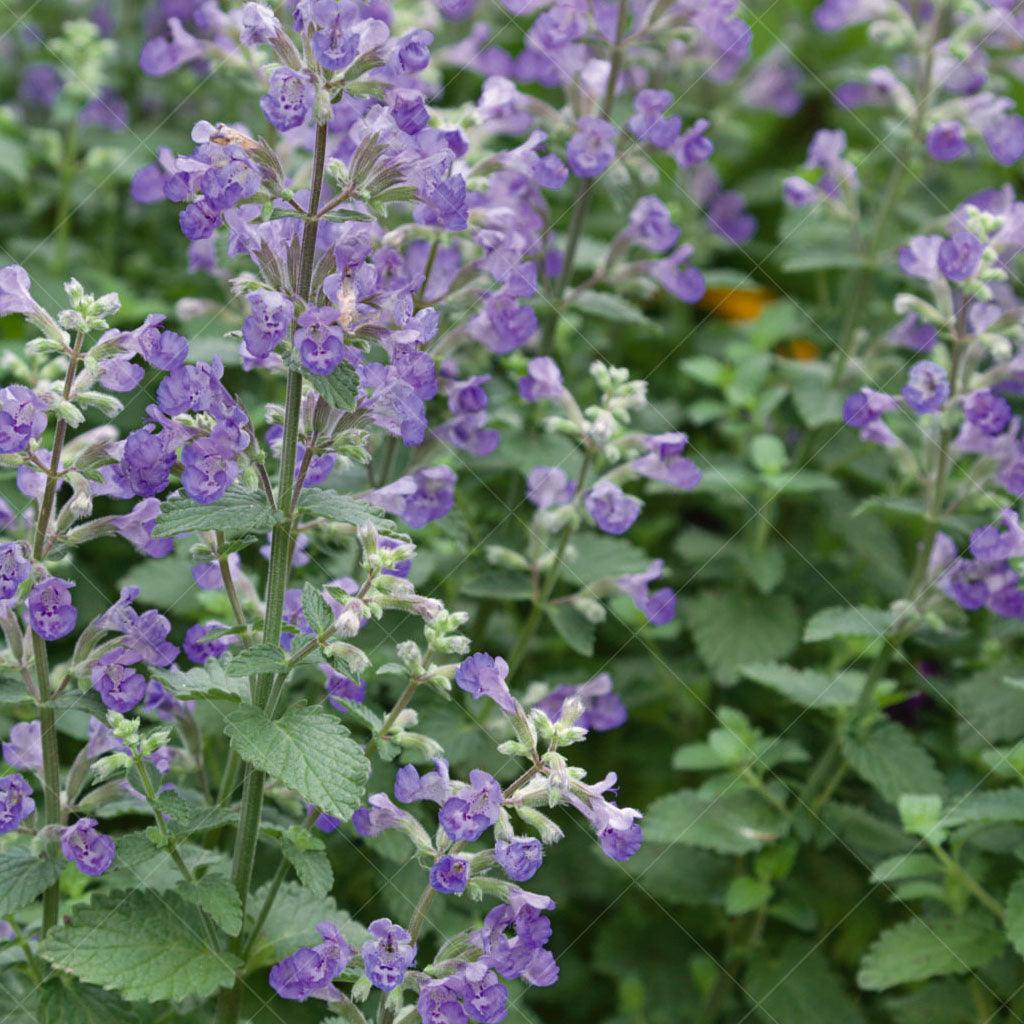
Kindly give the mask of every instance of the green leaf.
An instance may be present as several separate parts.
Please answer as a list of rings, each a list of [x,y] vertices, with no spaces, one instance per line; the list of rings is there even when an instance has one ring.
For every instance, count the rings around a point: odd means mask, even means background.
[[[165,669],[150,668],[150,673],[160,680],[174,696],[184,700],[191,699],[222,700],[248,702],[250,695],[248,683],[243,678],[229,678],[226,672],[224,664],[214,659],[203,665],[194,667],[184,672],[176,667]]]
[[[572,651],[587,657],[593,656],[596,631],[596,626],[569,604],[547,605],[545,613],[559,635]]]
[[[976,1024],[978,1008],[968,983],[962,980],[947,977],[926,983],[907,992],[895,994],[885,1000],[885,1006],[890,1020],[899,1024]]]
[[[243,923],[243,914],[240,898],[234,885],[227,876],[209,874],[201,878],[188,883],[184,882],[174,890],[183,899],[204,911],[226,934],[233,936],[238,935]]]
[[[124,895],[94,898],[90,903],[75,910],[71,924],[54,928],[38,948],[39,955],[60,970],[67,971],[88,983],[119,991],[127,999],[151,1002],[209,996],[218,989],[231,985],[240,962],[232,954],[211,948],[206,940],[198,910],[170,892],[156,900],[139,890]]]
[[[645,571],[652,560],[647,553],[626,539],[588,532],[582,532],[574,537],[565,561],[563,578],[570,586],[581,588],[599,580]]]
[[[843,750],[848,763],[861,778],[875,788],[884,799],[895,805],[903,794],[941,794],[945,792],[944,780],[931,756],[909,731],[894,721],[883,721],[864,735],[843,737]]]
[[[167,537],[189,532],[207,530],[219,530],[234,533],[251,531],[261,533],[271,530],[281,519],[280,513],[269,506],[261,492],[232,488],[218,501],[208,504],[199,504],[187,498],[164,498],[153,532],[153,537]]]
[[[317,588],[307,581],[302,587],[302,608],[306,619],[313,631],[318,634],[325,632],[333,625],[334,615],[330,607]]]
[[[460,591],[467,596],[474,597],[516,601],[531,600],[532,594],[530,579],[526,574],[504,570],[491,570],[464,583]]]
[[[857,976],[858,986],[869,991],[883,991],[898,985],[923,981],[933,977],[964,974],[989,962],[1003,951],[1005,939],[989,916],[977,911],[969,911],[957,917],[915,918],[891,927],[879,935],[864,955]]]
[[[1012,884],[1007,895],[1005,915],[1005,925],[1007,936],[1012,946],[1020,956],[1024,957],[1024,875],[1020,875]]]
[[[329,859],[321,844],[319,848],[301,848],[286,835],[283,842],[283,852],[286,859],[290,863],[303,886],[319,897],[327,896],[333,886],[333,874]]]
[[[639,852],[627,862],[623,862],[623,869],[634,878],[639,889],[652,897],[672,904],[697,905],[720,902],[734,869],[730,859],[709,851],[677,844],[660,844],[645,841]]]
[[[157,804],[158,808],[165,817],[165,824],[171,834],[179,839],[195,834],[219,828],[236,821],[238,816],[237,809],[227,806],[213,806],[186,799],[171,791],[158,795]]]
[[[778,474],[784,469],[788,461],[788,454],[782,441],[773,434],[758,434],[751,441],[749,453],[752,464],[763,473],[772,474]]]
[[[916,878],[941,877],[946,871],[930,853],[916,853],[918,854],[900,855],[889,858],[876,866],[870,878],[873,883],[887,883]]]
[[[60,975],[46,982],[40,990],[38,1008],[38,1020],[51,1024],[135,1024],[139,1021],[138,1013],[115,994],[96,987],[82,984],[65,975]]]
[[[772,887],[767,881],[747,875],[742,875],[734,878],[728,887],[725,896],[725,912],[731,916],[738,916],[748,913],[761,907],[768,903],[772,895]]]
[[[288,670],[287,654],[276,644],[260,643],[240,650],[230,658],[225,667],[225,672],[228,677],[235,678],[245,677],[265,673],[277,674]]]
[[[738,681],[741,665],[784,658],[795,648],[800,636],[800,622],[794,603],[787,597],[777,595],[766,601],[762,596],[730,591],[706,591],[691,599],[688,608],[689,625],[699,654],[719,684],[731,685]]]
[[[740,854],[755,851],[780,837],[785,830],[785,824],[778,813],[757,796],[749,792],[739,791],[706,798],[694,790],[681,790],[655,800],[649,807],[643,822],[646,841],[687,845],[725,854]]]
[[[322,517],[334,522],[358,526],[370,522],[381,529],[394,529],[391,521],[367,503],[359,499],[322,488],[304,488],[299,498],[298,509],[312,516]]]
[[[644,327],[657,334],[661,333],[660,325],[650,318],[634,303],[616,294],[607,292],[585,291],[574,298],[570,307],[584,314],[617,323],[626,323]]]
[[[799,669],[775,662],[747,664],[740,668],[741,675],[746,678],[765,686],[801,706],[823,710],[850,707],[856,702],[863,685],[864,673],[847,670],[840,672],[832,678],[815,670]]]
[[[1024,787],[1007,787],[1002,789],[974,792],[963,797],[952,800],[949,808],[943,816],[942,825],[947,828],[982,822],[1024,822]]]
[[[37,857],[24,846],[11,846],[0,851],[0,916],[7,915],[30,903],[59,878],[64,865],[62,861]]]
[[[753,957],[743,985],[757,1018],[767,1024],[864,1024],[865,1018],[853,998],[847,991],[840,976],[832,967],[827,958],[816,945],[805,940],[793,938],[785,942],[779,947],[764,949]]]
[[[853,607],[833,607],[824,609],[815,614],[806,625],[803,638],[804,642],[812,642],[829,640],[841,636],[864,636],[874,638],[881,638],[893,624],[894,619],[892,611],[861,606]]]
[[[344,821],[349,819],[361,802],[369,774],[369,764],[362,751],[336,717],[322,708],[297,704],[289,708],[281,718],[273,720],[262,710],[249,706],[230,713],[225,728],[233,748],[244,760],[293,789],[307,802]]]
[[[322,397],[335,409],[346,411],[355,410],[359,384],[359,378],[351,365],[343,360],[329,375],[320,375],[309,373],[304,374],[305,378]]]

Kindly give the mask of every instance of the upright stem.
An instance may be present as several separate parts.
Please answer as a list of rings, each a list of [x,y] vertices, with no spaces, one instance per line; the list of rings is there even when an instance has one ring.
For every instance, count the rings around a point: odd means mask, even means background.
[[[39,709],[43,768],[43,790],[44,798],[43,819],[45,825],[59,825],[61,820],[59,757],[54,711],[51,700],[48,654],[45,640],[32,630],[32,642]],[[47,536],[54,509],[61,458],[67,431],[67,422],[61,418],[56,425],[49,468],[39,508],[32,548],[32,562],[42,561],[47,548]],[[42,935],[57,923],[60,894],[59,882],[56,882],[43,893]],[[66,372],[62,395],[65,402],[70,398],[84,339],[84,332],[79,331],[76,336]]]
[[[292,502],[302,391],[302,376],[296,369],[288,370],[277,501],[286,518],[273,529],[266,591],[263,641],[275,644],[279,642],[283,616],[284,598],[289,576],[293,521]],[[244,915],[253,871],[262,809],[265,774],[246,764],[244,771],[241,812],[236,838],[232,868],[232,880],[239,894]],[[317,216],[323,184],[328,128],[327,124],[317,124],[309,200],[301,247],[298,293],[304,300],[309,300],[319,220]],[[239,1016],[242,982],[240,976],[232,989],[223,991],[218,1001],[217,1024],[233,1024]],[[254,677],[251,685],[252,701],[257,708],[266,708],[274,676],[265,673]],[[241,931],[231,944],[235,953],[243,951],[246,941]]]
[[[576,255],[595,182],[579,177],[572,203],[572,213],[566,237],[566,243],[562,267],[551,300],[554,307],[547,318],[541,346],[542,352],[549,349],[558,321],[561,300],[572,277]],[[609,73],[601,106],[601,114],[609,121],[623,61],[624,53],[623,41],[625,36],[628,13],[627,0],[619,0],[615,38],[612,46]]]

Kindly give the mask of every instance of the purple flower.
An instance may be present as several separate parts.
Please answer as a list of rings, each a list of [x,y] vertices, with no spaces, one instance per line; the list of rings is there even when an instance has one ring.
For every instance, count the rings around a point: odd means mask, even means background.
[[[949,396],[950,388],[948,377],[945,370],[936,363],[929,361],[921,361],[912,367],[908,376],[908,383],[900,390],[911,409],[920,415],[939,411]]]
[[[433,41],[433,34],[425,29],[413,29],[405,34],[396,42],[395,59],[400,70],[407,74],[414,74],[423,70],[428,66],[430,58],[429,46]]]
[[[680,232],[678,227],[672,222],[669,210],[657,196],[649,195],[639,199],[630,212],[628,234],[635,243],[655,252],[662,252],[673,247],[678,240]]]
[[[46,408],[41,398],[24,385],[13,384],[0,389],[0,454],[10,454],[22,451],[27,447],[30,440],[39,436],[46,427]]]
[[[465,986],[458,974],[438,980],[428,980],[421,983],[417,1004],[417,1011],[422,1024],[468,1024],[468,1018],[461,1001],[465,993]]]
[[[231,635],[208,640],[206,635],[213,631],[226,628],[224,624],[216,621],[211,621],[204,624],[195,624],[186,631],[182,646],[185,654],[190,660],[198,664],[204,664],[208,661],[222,656],[229,648],[232,641]]]
[[[706,133],[710,127],[710,122],[704,118],[699,118],[687,129],[680,135],[671,148],[671,153],[681,167],[691,168],[707,162],[714,152],[714,144],[707,138]]]
[[[23,556],[21,545],[15,541],[0,543],[0,601],[8,600],[14,596],[20,584],[27,579],[31,571],[31,563]]]
[[[582,178],[591,178],[599,176],[607,169],[615,158],[616,150],[615,141],[617,132],[614,126],[601,118],[593,117],[581,117],[577,122],[575,133],[566,145],[566,158],[572,172]]]
[[[469,857],[459,855],[443,855],[437,859],[430,869],[429,874],[429,884],[436,892],[447,895],[458,895],[465,891],[470,875]]]
[[[702,298],[706,290],[705,280],[699,270],[687,264],[694,251],[692,245],[684,244],[667,257],[645,264],[654,279],[660,283],[664,289],[684,303],[695,303]]]
[[[422,92],[411,89],[398,89],[392,94],[391,101],[392,114],[396,124],[401,131],[410,136],[415,135],[427,127],[429,120],[429,115]]]
[[[33,63],[25,66],[18,86],[17,95],[19,101],[26,106],[51,107],[63,87],[63,81],[56,68],[46,63]]]
[[[509,903],[495,907],[486,915],[482,928],[471,936],[472,941],[483,951],[479,962],[509,979],[521,977],[531,984],[541,986],[553,984],[558,975],[557,965],[549,951],[543,948],[551,934],[551,922],[539,911],[553,908],[551,899],[514,888],[508,894]]]
[[[97,690],[105,706],[122,714],[126,714],[136,707],[144,698],[146,687],[146,681],[143,675],[133,667],[137,658],[120,647],[104,654],[92,669],[91,674],[93,687]]]
[[[568,477],[566,473],[557,467],[539,466],[530,470],[527,477],[527,499],[540,509],[567,504],[571,500],[577,489],[577,483]]]
[[[459,791],[458,795],[449,798],[440,809],[439,822],[451,841],[475,841],[497,821],[503,802],[501,786],[490,774],[478,769],[473,769],[470,774],[470,784]]]
[[[1021,528],[1018,514],[1013,509],[1003,509],[997,522],[979,528],[973,531],[970,538],[970,551],[977,560],[984,562],[1000,562],[1013,558],[1024,556],[1024,529]]]
[[[2,752],[4,760],[12,767],[38,773],[42,771],[43,762],[41,736],[41,724],[38,719],[26,722],[19,722],[12,726],[8,740],[2,743]]]
[[[929,154],[933,159],[942,162],[954,161],[970,153],[970,147],[967,142],[963,127],[958,121],[950,120],[938,123],[929,130],[926,140],[926,147]]]
[[[623,534],[632,526],[641,512],[642,504],[640,500],[626,494],[615,484],[606,480],[597,482],[587,493],[584,500],[585,507],[599,529],[610,534]]]
[[[358,53],[360,41],[358,33],[351,31],[357,15],[356,5],[345,0],[318,0],[312,6],[314,23],[319,27],[312,37],[313,53],[319,63],[328,70],[341,71],[351,63]]]
[[[543,859],[543,847],[538,839],[531,837],[513,837],[509,840],[497,840],[494,851],[496,861],[508,878],[516,882],[523,882],[529,880],[541,866]]]
[[[62,830],[60,843],[63,856],[75,864],[82,873],[92,876],[103,875],[111,866],[115,858],[115,843],[113,838],[98,832],[96,828],[97,822],[94,818],[85,817]]]
[[[223,497],[228,488],[238,477],[240,470],[237,461],[238,452],[236,435],[233,429],[219,426],[207,437],[200,437],[183,448],[181,483],[188,496],[199,504],[209,504]]]
[[[19,264],[10,264],[0,269],[0,316],[15,314],[34,317],[41,313],[41,308],[30,295],[31,282],[27,271]]]
[[[242,26],[240,34],[240,40],[244,46],[252,46],[271,42],[282,30],[282,26],[272,10],[261,3],[253,2],[247,2],[242,11]]]
[[[33,813],[35,808],[31,787],[22,775],[15,773],[0,778],[0,834],[11,832]]]
[[[310,372],[322,376],[329,375],[343,360],[345,353],[343,337],[340,328],[333,328],[339,317],[338,311],[331,307],[315,307],[307,310],[297,318],[300,329],[295,334],[295,344],[303,364]]]
[[[434,761],[434,770],[420,776],[414,765],[409,764],[401,766],[396,774],[394,786],[395,798],[404,803],[426,800],[430,800],[442,806],[452,794],[452,788],[447,761],[437,757]]]
[[[35,584],[29,593],[27,602],[29,623],[34,632],[44,640],[53,641],[60,639],[68,634],[74,629],[77,619],[77,611],[72,602],[70,590],[76,585],[72,582],[55,577],[48,577]]]
[[[520,378],[518,382],[518,389],[520,396],[524,401],[533,402],[545,399],[555,400],[561,398],[564,393],[561,373],[555,361],[549,357],[543,356],[530,359],[527,365],[527,376]]]
[[[366,499],[373,504],[404,519],[411,528],[419,528],[450,513],[454,503],[455,474],[448,466],[437,466],[415,471],[412,475],[405,476],[382,488],[367,493]]]
[[[628,130],[641,141],[648,143],[660,149],[667,149],[676,141],[681,129],[681,118],[676,115],[665,117],[665,112],[673,105],[673,96],[666,90],[642,89],[636,95],[633,105],[633,113],[627,123]]]
[[[313,85],[306,75],[294,71],[286,67],[279,67],[273,73],[270,80],[268,91],[261,99],[260,106],[265,116],[273,127],[282,132],[298,127],[305,122],[313,103],[315,92]]]
[[[1007,400],[988,389],[981,389],[965,396],[963,400],[963,411],[968,422],[986,435],[995,437],[1003,433],[1012,419],[1012,408]]]
[[[625,706],[613,689],[613,681],[609,673],[603,672],[587,682],[576,686],[568,685],[559,686],[533,706],[544,713],[553,722],[557,722],[561,716],[565,702],[573,697],[583,705],[583,711],[575,725],[590,731],[609,731],[624,725],[628,716]]]
[[[465,659],[456,670],[455,681],[458,686],[476,699],[486,696],[491,698],[503,710],[509,714],[515,714],[516,702],[510,692],[506,681],[509,669],[508,663],[500,656],[496,658],[484,653],[477,653]]]
[[[487,326],[484,330],[482,341],[492,352],[502,355],[507,354],[524,345],[534,336],[538,328],[538,318],[532,306],[523,303],[507,292],[500,292],[487,300],[485,307]]]
[[[942,241],[938,248],[937,261],[938,268],[944,276],[953,281],[965,281],[976,273],[980,265],[984,247],[983,243],[972,233],[964,230],[957,230],[952,233],[951,237]]]
[[[757,220],[746,208],[746,200],[742,193],[734,190],[726,190],[719,193],[708,207],[707,214],[707,221],[709,229],[734,245],[742,245],[751,239],[757,230]]]
[[[611,859],[618,861],[625,861],[631,859],[639,850],[642,844],[643,837],[641,827],[635,822],[624,828],[617,828],[609,826],[599,831],[598,836],[602,851]]]
[[[466,228],[468,221],[467,189],[465,180],[460,174],[454,174],[448,178],[427,184],[419,195],[422,205],[418,211],[418,220],[421,216],[424,223],[435,224],[449,231],[461,231]]]
[[[1011,166],[1024,155],[1024,117],[1016,113],[1007,113],[993,119],[984,129],[982,134],[993,158],[1003,166]]]
[[[293,304],[284,296],[277,292],[264,289],[259,289],[247,295],[251,314],[243,320],[242,333],[246,348],[251,355],[257,358],[265,357],[284,339],[290,327],[293,314]]]
[[[497,974],[484,963],[479,961],[465,964],[462,970],[462,996],[465,1013],[471,1020],[484,1024],[498,1024],[505,1019],[508,1013],[508,993],[506,988],[499,980]]]
[[[692,490],[700,481],[702,476],[700,471],[690,459],[681,456],[688,442],[688,436],[681,432],[675,432],[656,435],[649,435],[643,439],[648,453],[634,460],[631,464],[632,469],[641,476],[654,480],[683,491]]]
[[[362,946],[362,954],[366,975],[374,986],[383,992],[390,992],[402,981],[408,969],[415,962],[416,948],[408,931],[386,918],[374,920],[369,926],[368,931],[373,938]]]
[[[345,713],[347,709],[340,701],[347,700],[360,705],[365,700],[367,685],[365,681],[354,680],[335,670],[328,663],[321,663],[320,667],[325,676],[325,687],[329,703],[333,708],[341,713]]]
[[[183,65],[204,55],[204,46],[202,42],[188,33],[184,28],[180,19],[175,16],[167,19],[166,35],[158,36],[148,41],[143,47],[140,54],[140,66],[144,73],[154,77],[161,77]]]
[[[281,998],[302,1002],[309,998],[315,998],[331,1001],[340,999],[340,994],[331,981],[341,973],[354,955],[353,950],[332,922],[322,922],[316,925],[316,930],[324,941],[314,947],[303,947],[273,966],[269,974],[269,984]]]
[[[377,793],[369,796],[367,802],[368,806],[358,808],[353,814],[352,823],[358,833],[365,838],[371,838],[389,829],[402,827],[407,822],[411,820],[411,815],[394,805],[385,793]]]
[[[662,625],[674,619],[676,607],[676,594],[670,587],[664,587],[651,592],[650,587],[651,583],[660,577],[664,566],[663,560],[655,559],[644,572],[622,576],[616,580],[616,585],[633,600],[636,606],[647,618],[652,625]]]

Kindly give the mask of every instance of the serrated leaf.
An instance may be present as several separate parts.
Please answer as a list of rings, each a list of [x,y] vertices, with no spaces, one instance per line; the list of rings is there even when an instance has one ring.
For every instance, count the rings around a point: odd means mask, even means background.
[[[316,896],[323,897],[327,895],[333,886],[333,874],[328,856],[323,849],[301,849],[286,838],[283,845],[283,854],[293,868],[300,882]]]
[[[795,606],[788,597],[777,595],[768,600],[745,592],[707,591],[691,598],[687,611],[688,623],[699,654],[718,682],[724,685],[731,685],[738,681],[740,666],[783,658],[795,648],[800,636],[800,622]]]
[[[191,882],[183,882],[174,891],[185,900],[204,911],[227,935],[235,936],[240,932],[243,922],[243,913],[239,895],[234,885],[227,876],[209,874]]]
[[[173,791],[158,795],[157,806],[165,817],[165,824],[172,835],[181,838],[227,825],[237,820],[238,814],[237,809],[227,806],[213,806],[185,799]]]
[[[893,624],[894,618],[892,611],[861,606],[826,608],[816,613],[808,622],[805,628],[803,638],[804,642],[813,642],[829,640],[841,636],[865,636],[873,638],[882,637]]]
[[[596,626],[569,604],[548,605],[544,611],[556,631],[570,649],[577,653],[587,657],[593,655],[596,632]]]
[[[769,948],[753,957],[743,985],[757,1018],[768,1024],[864,1024],[864,1016],[851,995],[847,991],[839,974],[833,969],[825,955],[811,942],[799,939],[791,939],[775,949]]]
[[[727,889],[724,902],[726,914],[732,916],[737,916],[745,914],[764,906],[771,898],[773,889],[767,881],[747,875],[734,877]]]
[[[357,527],[366,523],[372,523],[380,529],[393,529],[392,521],[360,499],[321,488],[304,488],[299,498],[298,506],[300,510],[313,516],[322,517],[334,522],[350,524]]]
[[[198,910],[170,892],[158,900],[138,891],[122,896],[96,898],[75,911],[70,924],[53,928],[38,948],[39,955],[55,967],[68,972],[90,984],[118,991],[127,999],[151,1002],[210,996],[214,991],[232,984],[240,962],[232,954],[211,948],[205,937]]]
[[[243,678],[232,678],[227,675],[224,664],[216,660],[212,660],[201,666],[197,666],[183,672],[176,667],[165,669],[150,668],[150,672],[176,697],[183,700],[194,699],[223,700],[247,702],[250,696],[248,683]]]
[[[307,581],[302,587],[302,605],[303,613],[308,623],[315,633],[319,634],[324,632],[330,628],[334,621],[334,614],[319,590]]]
[[[183,497],[164,499],[153,530],[153,537],[168,537],[183,533],[206,530],[220,530],[233,533],[250,532],[264,533],[272,529],[280,520],[280,513],[270,507],[262,493],[232,488],[218,501],[208,504],[200,504]]]
[[[843,752],[852,769],[866,782],[873,786],[884,799],[895,805],[903,794],[942,794],[945,790],[943,778],[930,754],[917,741],[910,732],[894,721],[886,721],[877,725],[863,736],[843,736]]]
[[[361,802],[369,774],[369,763],[361,750],[338,719],[321,708],[298,704],[289,708],[281,718],[271,720],[265,712],[254,707],[244,707],[229,714],[225,728],[233,749],[246,761],[292,788],[307,802],[344,821],[349,819]]]
[[[775,662],[744,665],[740,670],[743,677],[767,687],[803,707],[821,709],[836,709],[852,706],[856,701],[862,688],[864,679],[863,673],[848,670],[839,672],[831,678],[823,673],[808,669],[799,669]]]
[[[923,981],[933,977],[964,974],[989,962],[1001,953],[1005,943],[1004,936],[988,916],[978,911],[969,911],[957,917],[915,918],[891,927],[878,936],[862,958],[857,977],[858,986],[869,991],[883,991],[898,985]]]
[[[6,915],[27,905],[33,901],[59,878],[64,865],[60,860],[38,857],[25,847],[11,846],[0,851],[0,916]]]
[[[755,851],[785,833],[785,824],[779,814],[758,797],[748,792],[737,792],[706,798],[694,790],[681,790],[657,799],[651,804],[644,818],[644,832],[647,842],[678,843],[726,854],[740,854]]]
[[[942,818],[942,824],[946,829],[968,824],[986,822],[1024,822],[1024,787],[1013,786],[1000,789],[974,792],[960,798],[954,798]]]
[[[304,375],[318,393],[335,409],[345,411],[355,410],[359,383],[359,379],[354,369],[349,363],[342,361],[329,375],[319,375],[310,373]]]
[[[626,323],[644,327],[658,334],[662,333],[660,326],[650,318],[634,303],[616,294],[608,292],[584,291],[572,299],[571,308],[586,315],[617,323]]]
[[[734,868],[731,859],[706,850],[676,844],[672,845],[645,842],[639,852],[623,865],[623,870],[637,880],[638,887],[650,896],[673,904],[696,905],[715,903],[721,900]]]
[[[230,658],[223,669],[229,678],[238,678],[267,673],[273,674],[288,671],[287,655],[277,644],[259,643],[240,650]]]
[[[82,984],[61,974],[44,984],[39,993],[38,1020],[51,1024],[135,1024],[139,1021],[138,1013],[117,995],[97,987]]]

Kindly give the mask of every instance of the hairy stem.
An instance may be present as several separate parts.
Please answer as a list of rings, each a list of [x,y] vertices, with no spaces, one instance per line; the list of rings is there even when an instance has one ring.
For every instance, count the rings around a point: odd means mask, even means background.
[[[293,522],[291,510],[302,393],[302,376],[296,369],[289,369],[288,373],[277,499],[278,508],[286,511],[286,518],[274,528],[271,540],[271,553],[266,588],[263,641],[275,644],[279,642],[283,616],[284,596],[288,583]],[[264,773],[247,764],[244,769],[241,813],[236,836],[232,869],[232,880],[239,894],[244,914],[253,871],[263,802]],[[323,185],[328,128],[327,124],[317,124],[307,219],[304,225],[301,249],[298,291],[302,299],[309,299],[318,228],[317,213]],[[217,1010],[217,1024],[233,1024],[239,1017],[242,979],[238,978],[233,988],[220,993]],[[269,700],[273,678],[271,674],[261,674],[253,678],[251,689],[254,706],[263,709]],[[247,941],[240,933],[232,943],[233,952],[241,952]]]
[[[43,792],[44,798],[43,819],[44,825],[58,825],[61,820],[61,809],[58,744],[50,683],[48,652],[45,640],[32,630],[32,642],[39,711],[43,766]],[[67,423],[62,418],[56,425],[50,462],[46,478],[33,540],[32,555],[33,562],[41,562],[47,549],[47,536],[54,509],[61,458],[67,432]],[[43,893],[42,935],[57,923],[60,895],[59,882],[56,882]],[[84,331],[76,335],[66,371],[62,395],[65,401],[70,398],[84,341]]]

